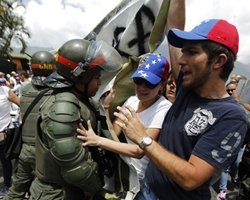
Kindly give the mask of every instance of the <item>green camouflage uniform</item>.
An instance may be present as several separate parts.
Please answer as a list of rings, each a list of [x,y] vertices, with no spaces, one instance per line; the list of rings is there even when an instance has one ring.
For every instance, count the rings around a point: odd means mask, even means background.
[[[97,163],[90,159],[89,158],[90,155],[87,148],[83,148],[80,141],[77,138],[76,130],[80,121],[85,121],[90,120],[94,128],[96,126],[95,121],[96,123],[95,115],[91,109],[71,92],[61,92],[54,92],[50,97],[45,100],[40,109],[40,122],[38,125],[38,133],[36,143],[36,175],[37,177],[31,186],[31,199],[49,200],[62,200],[60,199],[71,200],[84,199],[84,192],[94,193],[101,189],[101,181],[100,181],[97,167]]]

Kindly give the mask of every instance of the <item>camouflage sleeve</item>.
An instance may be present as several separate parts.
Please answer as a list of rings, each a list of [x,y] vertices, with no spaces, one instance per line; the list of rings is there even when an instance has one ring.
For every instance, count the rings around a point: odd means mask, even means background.
[[[81,109],[79,101],[72,93],[68,93],[64,92],[56,95],[54,100],[51,104],[51,106],[46,105],[48,109],[43,109],[42,114],[42,121],[41,125],[46,141],[50,153],[55,162],[59,165],[62,178],[68,183],[76,186],[82,189],[83,191],[94,192],[98,191],[101,187],[101,181],[99,180],[97,163],[91,159],[87,148],[83,148],[80,142],[76,136],[76,129],[80,121],[81,115]]]

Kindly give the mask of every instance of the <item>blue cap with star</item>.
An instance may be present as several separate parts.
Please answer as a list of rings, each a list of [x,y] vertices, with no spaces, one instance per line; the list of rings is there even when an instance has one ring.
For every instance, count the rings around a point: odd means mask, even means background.
[[[159,83],[160,81],[165,80],[166,80],[167,75],[169,72],[170,67],[168,62],[166,58],[163,56],[157,53],[148,53],[140,57],[139,65],[137,69],[133,74],[131,77],[132,78],[140,78],[144,79],[154,85]]]

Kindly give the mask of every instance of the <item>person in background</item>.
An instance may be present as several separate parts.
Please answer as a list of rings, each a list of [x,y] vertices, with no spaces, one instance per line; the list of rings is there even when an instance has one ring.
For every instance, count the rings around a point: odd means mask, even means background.
[[[13,124],[16,126],[14,127],[19,127],[20,121],[20,110],[19,106],[15,105],[17,104],[12,103],[11,108],[11,113]],[[16,82],[16,83],[15,87],[11,89],[19,98],[21,94],[21,85],[19,76],[15,76]]]
[[[211,200],[210,188],[211,180],[216,173],[229,167],[236,158],[241,147],[247,130],[247,126],[246,113],[240,106],[233,97],[228,94],[226,90],[226,82],[233,69],[238,50],[239,36],[236,27],[225,20],[221,19],[209,19],[202,22],[190,31],[183,31],[179,29],[173,28],[169,30],[167,36],[169,45],[177,50],[170,51],[177,59],[176,65],[172,63],[173,74],[177,76],[177,90],[176,99],[165,117],[158,142],[154,141],[151,137],[147,135],[144,127],[133,108],[116,107],[120,111],[113,114],[121,121],[116,121],[123,131],[132,141],[141,146],[145,153],[150,159],[146,174],[146,181],[153,193],[161,200],[167,199],[176,200],[182,199],[189,200],[201,199],[206,200]]]
[[[230,78],[230,82],[232,82],[236,81],[238,84],[241,79],[245,80],[248,79],[244,76],[240,74],[233,74]]]
[[[9,188],[11,185],[12,166],[11,159],[7,159],[6,160],[4,151],[5,147],[5,142],[8,138],[8,132],[11,132],[14,127],[10,113],[11,109],[11,104],[14,103],[18,106],[20,105],[20,100],[18,96],[13,92],[11,90],[7,85],[6,87],[6,80],[2,78],[0,78],[0,141],[0,158],[2,166],[3,172],[3,184],[1,188],[0,189],[0,198],[2,198],[7,193]]]
[[[5,80],[4,86],[5,85],[9,87],[10,87],[10,85],[7,79],[6,78],[4,73],[0,71],[0,77],[3,83],[3,80]]]
[[[7,78],[6,86],[10,87],[11,89],[10,79],[11,75],[10,74],[6,74],[6,80]]]
[[[166,77],[169,71],[169,65],[167,59],[159,54],[153,53],[149,53],[141,56],[138,67],[131,77],[135,84],[136,95],[129,97],[123,106],[130,106],[134,108],[146,127],[146,133],[151,136],[154,140],[158,139],[164,117],[172,104],[160,94],[166,83]],[[144,186],[143,178],[145,177],[145,172],[149,159],[144,154],[140,147],[125,136],[126,142],[119,142],[97,135],[93,130],[89,122],[88,130],[81,126],[81,129],[77,129],[79,139],[83,140],[83,146],[97,146],[104,149],[120,154],[121,156],[130,168],[129,180],[130,184],[130,191],[134,193],[135,199],[140,199],[140,196],[144,196],[144,193],[147,193],[147,189]],[[106,115],[109,116],[108,108],[115,94],[113,90],[107,96],[103,101],[103,105]],[[114,122],[112,128],[119,137],[123,130]],[[138,194],[135,194],[140,190]]]
[[[249,84],[250,81],[248,79],[246,86],[243,87],[241,92],[239,96],[239,94],[235,95],[237,96],[235,97],[238,102],[246,111],[248,114],[250,111],[250,97],[249,93],[250,89]]]
[[[250,198],[250,115],[248,112],[248,130],[245,139],[244,143],[245,145],[245,150],[242,156],[242,159],[239,165],[238,173],[239,179],[239,194],[237,198],[237,200],[249,200]]]
[[[243,144],[243,145],[239,152],[235,161],[225,170],[221,172],[221,174],[219,184],[219,192],[217,196],[217,200],[225,200],[226,198],[228,182],[228,178],[230,174],[231,176],[231,180],[234,185],[237,186],[238,182],[238,173],[239,163],[241,162],[242,156],[244,152],[245,148],[245,144]],[[238,95],[236,91],[238,82],[234,79],[230,79],[232,80],[226,85],[226,89],[229,95],[233,96],[236,100],[238,96]]]
[[[237,98],[238,95],[236,94],[237,84],[238,82],[234,80],[232,80],[226,85],[226,89],[229,95],[231,95],[235,98]]]
[[[15,71],[11,71],[10,76],[9,74],[8,79],[10,86],[9,84],[10,88],[15,88],[16,84],[16,79],[14,78],[18,76],[18,75]]]
[[[19,74],[19,75],[21,82],[21,91],[24,86],[25,88],[25,85],[30,83],[29,76],[29,74],[25,71],[21,71]]]
[[[37,133],[37,129],[36,125],[38,120],[38,116],[39,108],[42,103],[48,96],[50,93],[48,90],[43,96],[37,103],[31,111],[26,119],[25,123],[22,126],[22,147],[19,158],[17,162],[17,165],[12,176],[12,184],[8,192],[4,198],[6,200],[10,200],[14,199],[16,200],[20,199],[21,200],[25,198],[29,191],[30,186],[35,176],[34,172],[35,168],[35,136]],[[34,75],[31,81],[26,84],[22,89],[22,92],[20,100],[20,104],[21,116],[23,116],[29,106],[40,92],[47,88],[43,83],[44,79],[52,73],[55,69],[55,56],[49,52],[45,51],[38,51],[31,56],[30,66]]]
[[[16,86],[15,87],[11,89],[17,96],[20,96],[21,90],[21,80],[19,76],[17,76],[15,77],[16,81]]]
[[[176,95],[176,85],[174,77],[172,73],[170,71],[168,78],[167,77],[166,87],[164,93],[165,91],[165,95],[164,96],[172,103],[174,102]]]
[[[4,73],[0,71],[0,78],[4,78],[5,80],[5,74]]]

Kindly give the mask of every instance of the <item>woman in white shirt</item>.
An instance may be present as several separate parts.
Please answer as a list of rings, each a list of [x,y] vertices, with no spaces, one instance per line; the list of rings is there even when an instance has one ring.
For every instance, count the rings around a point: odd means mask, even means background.
[[[159,54],[150,53],[141,56],[138,68],[132,76],[135,85],[136,95],[131,97],[125,102],[123,106],[130,106],[137,111],[147,130],[148,140],[152,139],[157,140],[165,116],[167,112],[172,104],[162,94],[162,90],[165,86],[166,78],[169,71],[169,65],[167,59]],[[88,132],[83,126],[76,131],[80,134],[78,138],[84,141],[83,146],[98,146],[104,149],[120,154],[123,159],[130,167],[130,191],[136,194],[139,190],[143,192],[142,184],[146,168],[149,161],[148,157],[144,156],[143,145],[139,147],[139,146],[135,144],[125,136],[127,143],[122,143],[96,135],[93,130],[90,123],[88,121]],[[103,102],[103,108],[108,116],[108,109],[114,95],[115,91],[112,89]],[[113,123],[113,129],[118,137],[123,130],[115,123]],[[140,181],[141,185],[138,185]]]

